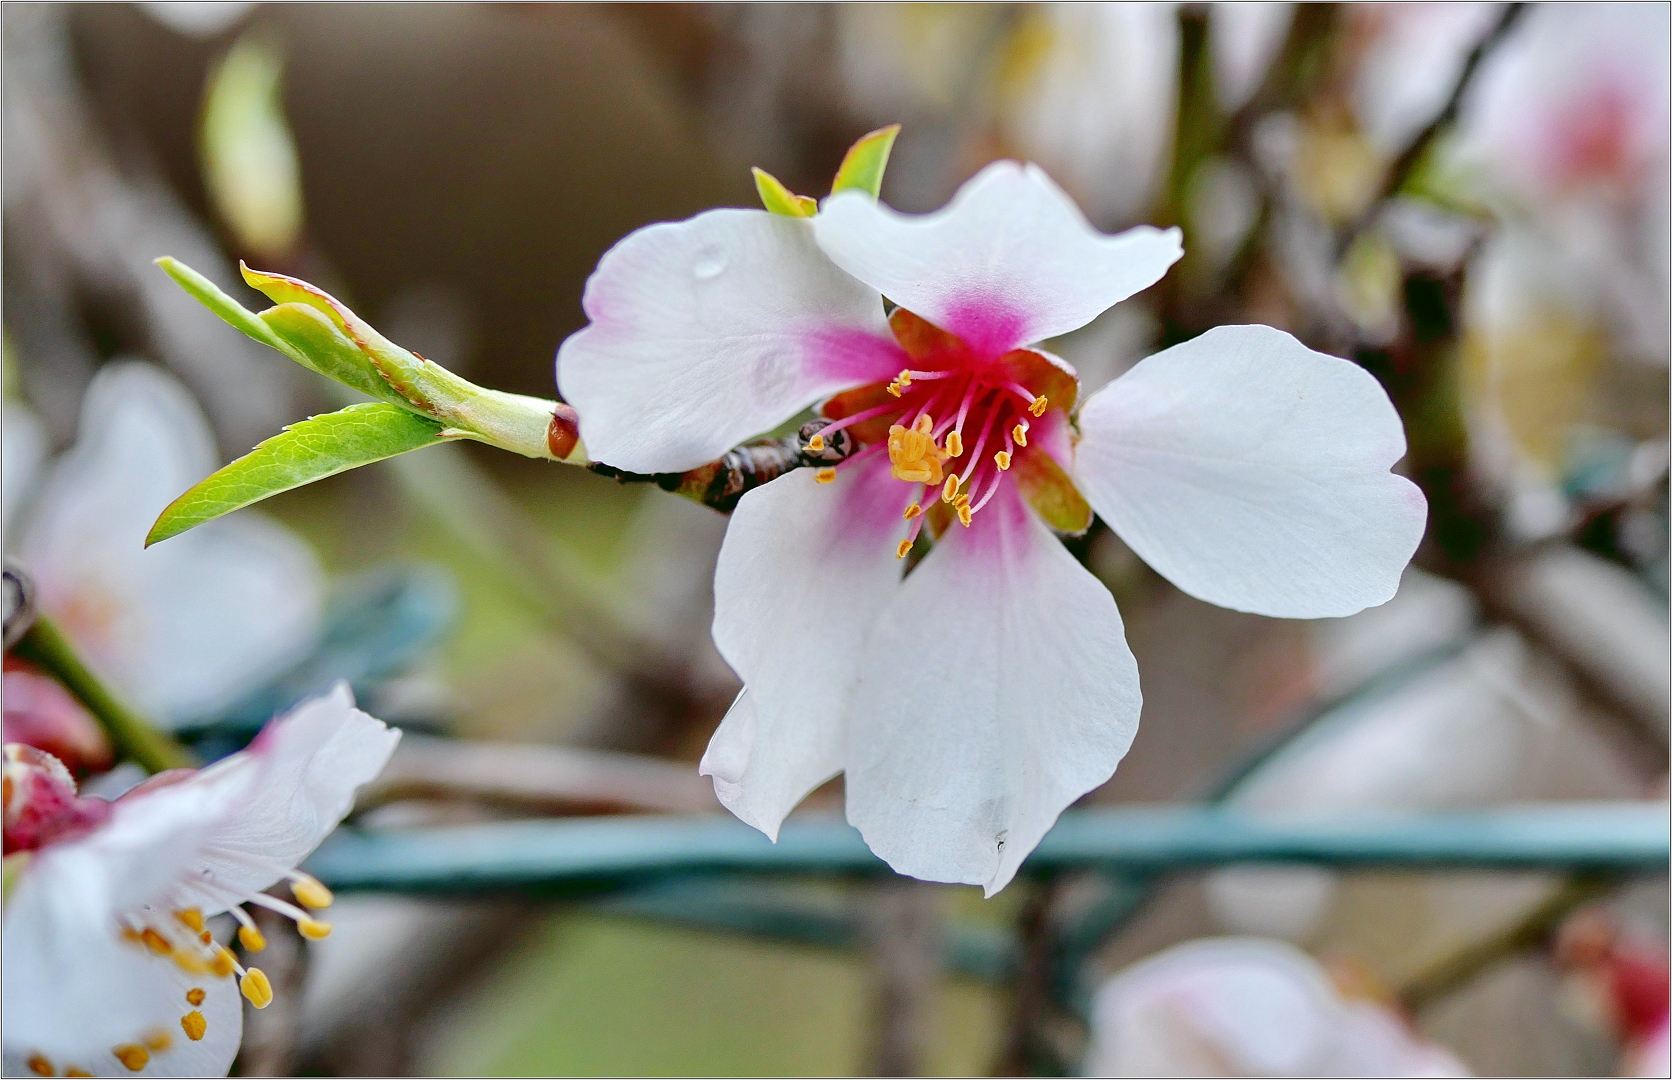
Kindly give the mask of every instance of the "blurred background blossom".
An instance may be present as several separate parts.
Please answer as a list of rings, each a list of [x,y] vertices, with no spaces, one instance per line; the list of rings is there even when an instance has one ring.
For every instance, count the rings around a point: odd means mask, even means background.
[[[310,5],[163,4],[5,7],[4,545],[101,675],[209,759],[237,748],[271,715],[345,677],[370,713],[408,729],[385,784],[362,793],[363,820],[392,827],[552,814],[718,810],[694,766],[738,685],[708,639],[721,516],[658,491],[454,445],[354,471],[144,550],[160,506],[282,425],[343,403],[202,311],[149,263],[175,254],[248,303],[235,261],[309,278],[348,302],[389,337],[487,385],[550,397],[556,346],[582,323],[580,289],[604,250],[638,225],[754,201],[748,165],[817,197],[856,136],[903,122],[881,197],[901,210],[928,211],[997,157],[1039,161],[1102,228],[1180,225],[1187,256],[1164,282],[1052,345],[1094,390],[1144,356],[1224,323],[1267,322],[1368,368],[1400,407],[1411,449],[1402,468],[1430,498],[1430,533],[1394,601],[1347,619],[1296,624],[1218,610],[1181,595],[1101,527],[1074,549],[1116,595],[1144,678],[1145,716],[1130,757],[1088,804],[1221,801],[1236,809],[1327,814],[1667,796],[1667,373],[1672,294],[1672,82],[1667,7],[1660,4]],[[252,1018],[239,1071],[248,1074],[1070,1073],[1666,1074],[1666,878],[1595,883],[1556,872],[1372,871],[1241,866],[1136,883],[1077,873],[981,902],[966,889],[852,882],[786,882],[772,898],[857,930],[858,951],[682,926],[654,903],[343,896],[332,938],[294,950],[292,1009]],[[937,963],[937,942],[1088,925],[1100,930],[1077,957],[1082,996]],[[57,682],[7,657],[6,738],[55,744],[92,775],[111,763],[100,729]],[[836,789],[814,793],[809,810],[841,806]]]

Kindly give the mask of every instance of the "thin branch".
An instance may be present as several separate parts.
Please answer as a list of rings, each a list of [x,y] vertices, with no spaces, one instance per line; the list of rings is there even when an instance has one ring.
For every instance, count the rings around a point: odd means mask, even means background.
[[[361,790],[357,805],[362,809],[405,799],[423,798],[472,799],[550,814],[697,813],[718,809],[711,784],[686,763],[612,751],[517,744],[482,743],[407,735],[380,776]]]
[[[1579,876],[1568,880],[1515,925],[1448,956],[1414,977],[1399,990],[1399,998],[1407,1011],[1414,1014],[1459,988],[1499,962],[1544,945],[1563,920],[1573,911],[1605,894],[1619,883],[1616,879],[1596,876]]]
[[[1367,225],[1381,205],[1401,192],[1442,134],[1454,123],[1463,100],[1482,62],[1501,42],[1523,14],[1526,4],[1518,2],[1508,4],[1496,24],[1471,50],[1444,105],[1388,168],[1380,191],[1364,213],[1344,233],[1343,251]]]
[[[84,705],[106,731],[119,757],[130,759],[151,773],[197,765],[194,756],[170,736],[150,723],[145,717],[125,703],[96,676],[79,657],[70,641],[44,613],[37,613],[34,622],[17,643],[13,651],[17,656],[31,661],[54,677]]]

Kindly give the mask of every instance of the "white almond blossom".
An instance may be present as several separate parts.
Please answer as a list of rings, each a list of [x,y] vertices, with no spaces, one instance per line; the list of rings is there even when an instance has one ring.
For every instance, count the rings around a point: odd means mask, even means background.
[[[1388,471],[1406,450],[1399,416],[1369,373],[1265,326],[1221,327],[1145,360],[1090,399],[1070,423],[1078,387],[1072,368],[1031,344],[1069,332],[1158,280],[1181,254],[1178,232],[1143,227],[1106,237],[1039,168],[1001,161],[980,172],[941,212],[904,216],[856,192],[832,196],[811,220],[726,208],[638,230],[604,256],[583,297],[590,324],[562,345],[558,374],[591,455],[621,469],[650,472],[691,469],[821,400],[827,425],[809,449],[860,447],[832,468],[796,470],[744,496],[731,520],[716,572],[715,642],[746,685],[714,737],[701,766],[727,808],[770,836],[807,792],[845,771],[848,819],[898,872],[1001,889],[1067,805],[1107,780],[1135,737],[1142,695],[1114,599],[1052,534],[1085,530],[1094,508],[1144,559],[1189,594],[1223,606],[1280,617],[1342,616],[1389,599],[1424,529],[1426,506],[1416,486]],[[906,559],[926,521],[938,541],[908,575]]]
[[[0,1002],[3,1009],[5,1075],[221,1076],[228,1071],[241,1039],[241,994],[259,1009],[272,1001],[272,987],[259,968],[244,969],[205,927],[205,920],[228,911],[240,922],[239,938],[251,953],[265,944],[242,904],[255,903],[294,918],[303,936],[317,940],[331,928],[315,916],[332,901],[325,886],[295,869],[351,809],[355,789],[380,773],[400,735],[356,708],[345,683],[270,724],[249,748],[182,779],[166,773],[115,802],[103,823],[34,849],[6,900]],[[307,911],[263,892],[286,879]]]
[[[1311,957],[1287,944],[1255,938],[1203,939],[1178,945],[1127,968],[1099,988],[1092,1007],[1092,1040],[1084,1075],[1104,1077],[1261,1076],[1467,1077],[1473,1074],[1451,1054],[1415,1034],[1389,1010],[1371,1001],[1343,998]]]
[[[208,424],[184,387],[160,369],[140,362],[115,362],[100,370],[83,400],[78,442],[39,476],[43,439],[26,410],[9,402],[6,411],[5,539],[36,583],[38,602],[100,674],[163,725],[205,718],[300,659],[317,639],[323,611],[324,579],[316,558],[300,537],[263,515],[246,513],[218,520],[148,549],[145,538],[161,510],[221,464]]]

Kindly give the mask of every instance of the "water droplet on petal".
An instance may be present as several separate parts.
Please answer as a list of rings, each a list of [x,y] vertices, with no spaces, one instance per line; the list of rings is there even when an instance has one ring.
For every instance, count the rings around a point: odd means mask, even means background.
[[[700,280],[712,279],[725,270],[728,258],[726,250],[718,245],[703,248],[698,253],[692,267],[694,276]]]

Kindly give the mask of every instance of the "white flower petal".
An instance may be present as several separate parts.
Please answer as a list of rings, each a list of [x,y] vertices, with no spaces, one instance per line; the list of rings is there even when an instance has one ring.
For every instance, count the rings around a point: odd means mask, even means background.
[[[1238,1076],[1466,1076],[1470,1074],[1449,1053],[1411,1033],[1393,1014],[1371,1003],[1343,1001],[1315,960],[1287,943],[1254,938],[1211,938],[1179,944],[1128,967],[1102,985],[1093,999],[1086,1075],[1116,1077],[1221,1075]]]
[[[1070,198],[1038,167],[1005,161],[990,165],[963,186],[947,207],[927,215],[903,215],[855,191],[828,198],[812,224],[820,246],[838,266],[904,307],[991,355],[1081,328],[1106,309],[1155,283],[1182,254],[1179,231],[1139,227],[1111,237],[1092,228]]]
[[[1226,326],[1152,356],[1087,401],[1078,419],[1083,436],[1076,450],[1075,481],[1100,516],[1151,566],[1188,594],[1220,606],[1278,617],[1309,618],[1347,615],[1390,599],[1424,531],[1427,503],[1413,483],[1387,471],[1406,451],[1400,417],[1375,379],[1353,363],[1312,351],[1285,333],[1263,326]]]
[[[235,977],[218,978],[188,973],[166,960],[153,959],[149,962],[162,975],[164,1011],[172,1014],[166,1022],[130,1036],[124,1042],[139,1043],[146,1032],[157,1031],[168,1036],[167,1046],[150,1050],[148,1063],[138,1071],[131,1070],[114,1055],[114,1045],[99,1053],[72,1062],[97,1077],[220,1077],[228,1074],[241,1044],[244,1003]],[[203,1037],[192,1041],[181,1020],[195,1010],[204,1020]],[[203,991],[203,1000],[194,1007],[186,995],[194,989]]]
[[[172,907],[200,907],[206,916],[222,912],[248,895],[269,888],[308,856],[351,810],[356,788],[379,775],[401,734],[356,708],[347,684],[340,683],[327,694],[304,703],[268,726],[251,749],[224,759],[188,782],[221,793],[227,802],[193,867],[193,873],[169,894]]]
[[[100,1054],[153,1028],[176,1024],[169,964],[118,938],[118,916],[161,898],[170,881],[185,873],[191,857],[210,829],[214,799],[209,793],[176,787],[159,790],[148,803],[118,803],[109,822],[84,838],[55,845],[36,853],[4,911],[5,948],[0,954],[0,998],[7,1055],[41,1053],[62,1068]]]
[[[150,365],[118,362],[100,371],[84,399],[78,444],[53,468],[22,537],[19,556],[35,578],[42,608],[52,614],[98,669],[161,721],[186,719],[221,706],[298,659],[316,638],[323,606],[323,576],[309,547],[287,530],[252,512],[208,524],[146,550],[143,540],[162,509],[215,468],[218,458],[202,413],[177,381]]]
[[[891,378],[906,362],[888,330],[879,296],[832,265],[816,246],[808,222],[753,210],[719,209],[680,222],[651,225],[629,235],[606,253],[587,285],[583,305],[591,324],[564,341],[558,356],[559,388],[580,414],[580,431],[590,457],[622,469],[643,472],[687,470],[715,458],[740,442],[774,427],[825,395],[855,385]]]
[[[715,573],[714,641],[746,686],[714,735],[700,769],[714,779],[717,797],[739,818],[775,839],[783,818],[810,791],[842,769],[846,746],[843,710],[869,627],[897,590],[903,566],[894,551],[906,528],[901,513],[918,488],[891,479],[887,458],[879,457],[842,470],[831,484],[817,484],[812,469],[796,470],[743,497],[729,525]]]
[[[0,538],[8,551],[18,512],[26,501],[41,473],[48,449],[48,438],[44,425],[34,413],[22,404],[8,399],[5,403],[3,423],[0,427]]]
[[[978,514],[972,529],[952,528],[907,579],[869,637],[848,717],[847,815],[875,852],[901,873],[930,880],[982,884],[989,896],[1003,887],[1067,805],[1108,779],[1135,736],[1141,703],[1137,669],[1112,597],[1069,553],[1008,487]]]

